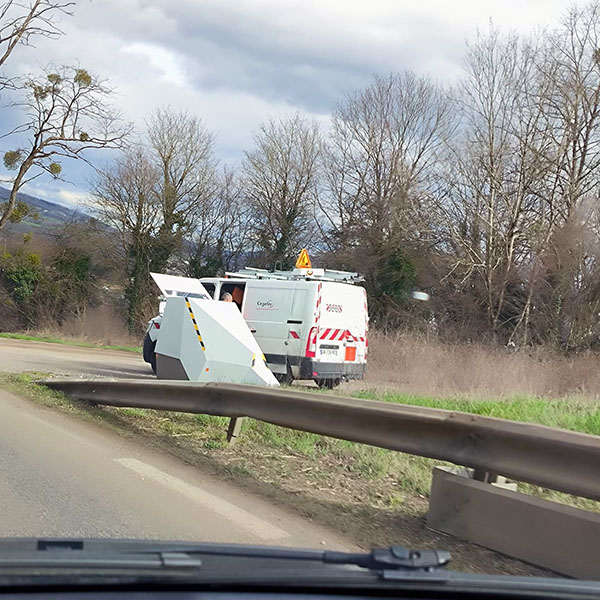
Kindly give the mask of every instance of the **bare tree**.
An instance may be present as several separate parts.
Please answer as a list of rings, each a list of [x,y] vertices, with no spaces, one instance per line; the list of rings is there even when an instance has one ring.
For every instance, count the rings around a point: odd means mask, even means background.
[[[293,265],[293,258],[301,247],[310,245],[315,236],[314,212],[318,177],[318,161],[320,145],[320,135],[317,123],[308,121],[298,114],[289,118],[272,119],[261,125],[258,132],[254,137],[254,148],[246,152],[243,167],[245,195],[251,211],[255,241],[264,253],[263,263],[270,266],[279,261],[283,267]]]
[[[135,332],[148,313],[154,296],[151,292],[150,268],[154,240],[162,221],[162,209],[159,199],[158,187],[160,180],[160,171],[145,151],[139,148],[130,150],[120,156],[110,169],[99,171],[92,187],[94,202],[93,207],[100,220],[115,230],[118,234],[121,244],[120,262],[124,277],[127,282],[125,291],[128,302],[128,324],[130,332]]]
[[[600,323],[597,318],[600,313],[600,239],[599,235],[600,213],[597,199],[589,198],[578,203],[565,222],[554,228],[543,252],[537,260],[537,277],[533,300],[535,309],[531,311],[529,322],[530,336],[535,343],[554,343],[564,350],[579,349],[597,345],[600,340]]]
[[[587,240],[594,228],[590,229],[590,200],[600,197],[600,179],[598,175],[600,162],[600,3],[593,2],[583,7],[572,7],[566,14],[560,26],[548,34],[548,50],[539,67],[550,91],[544,99],[544,115],[546,128],[552,134],[552,144],[548,146],[544,157],[554,165],[552,176],[548,177],[543,191],[547,240],[542,252],[537,254],[532,274],[539,282],[562,281],[557,287],[560,295],[552,300],[559,309],[546,311],[545,329],[555,335],[562,347],[567,348],[582,341],[581,325],[588,322],[587,314],[594,304],[587,295],[595,270],[589,268],[595,261],[595,252],[589,252],[590,244],[583,245],[573,238],[574,246],[567,250],[564,243],[575,231]],[[532,303],[540,307],[540,302],[532,292],[525,321],[527,324]],[[570,258],[576,253],[581,259],[574,262]],[[552,255],[562,257],[558,262],[551,260]],[[563,272],[556,271],[559,264],[564,266]],[[553,264],[549,271],[548,264]],[[581,248],[587,249],[578,253]]]
[[[548,34],[548,46],[546,55],[539,65],[543,77],[550,82],[549,92],[544,99],[544,115],[548,128],[553,134],[553,144],[549,149],[549,158],[555,163],[555,175],[549,182],[547,193],[551,194],[548,208],[551,220],[557,211],[563,219],[568,217],[569,211],[577,205],[579,199],[598,194],[600,179],[597,175],[600,159],[600,3],[594,2],[582,8],[574,6],[567,13],[560,27]]]
[[[148,118],[147,139],[120,155],[110,168],[100,172],[93,186],[95,209],[100,219],[119,232],[122,242],[125,272],[127,278],[128,324],[131,332],[136,332],[152,310],[153,298],[150,271],[166,271],[172,258],[185,254],[183,246],[195,232],[210,229],[214,235],[226,206],[218,201],[218,183],[212,151],[213,137],[197,117],[161,109]]]
[[[208,204],[212,204],[217,189],[216,164],[214,157],[214,135],[207,130],[201,119],[184,112],[174,112],[168,109],[158,109],[147,121],[147,136],[153,159],[160,173],[160,182],[158,189],[162,222],[156,237],[152,268],[158,271],[166,269],[169,259],[180,250],[183,236],[194,232],[197,223],[206,212]]]
[[[17,203],[17,195],[22,186],[45,173],[58,179],[62,172],[61,159],[80,159],[86,161],[89,150],[120,148],[130,128],[121,122],[117,113],[107,104],[112,90],[103,82],[98,80],[83,69],[64,67],[55,71],[46,71],[42,76],[27,78],[23,89],[26,98],[20,103],[27,117],[26,121],[9,133],[29,138],[27,144],[6,152],[3,157],[5,168],[17,172],[12,180],[8,202],[0,207],[0,230],[10,218]]]
[[[22,45],[31,46],[36,37],[56,38],[63,34],[58,24],[61,15],[71,15],[71,8],[75,6],[75,1],[35,0],[28,4],[15,0],[8,0],[0,4],[0,68],[4,66],[17,46]],[[0,75],[0,87],[7,85],[7,79],[4,75]]]
[[[247,206],[243,201],[243,189],[241,180],[232,169],[224,168],[219,178],[218,190],[210,202],[205,202],[196,216],[194,233],[191,237],[191,249],[187,264],[187,275],[194,277],[214,276],[229,270],[234,270],[242,266],[241,260],[252,260],[252,247],[250,214]]]
[[[467,49],[466,76],[461,86],[462,128],[448,156],[445,180],[437,200],[439,246],[451,258],[443,282],[449,283],[456,297],[474,297],[491,332],[505,341],[558,340],[566,348],[571,329],[581,331],[579,324],[587,321],[582,312],[591,303],[580,301],[593,286],[595,254],[590,239],[591,216],[583,204],[598,196],[600,156],[600,64],[597,57],[600,7],[597,3],[570,10],[558,30],[542,32],[534,42],[513,35],[503,36],[492,28]],[[588,240],[583,246],[576,238]]]
[[[460,88],[460,104],[463,116],[461,134],[452,141],[447,157],[446,180],[448,185],[439,198],[440,232],[446,247],[454,256],[450,269],[456,288],[477,295],[492,332],[497,333],[501,329],[511,336],[521,322],[523,303],[520,280],[536,246],[539,238],[540,191],[545,179],[551,172],[553,163],[543,157],[552,140],[543,119],[543,99],[548,94],[547,82],[541,77],[537,67],[541,49],[511,34],[503,38],[493,27],[487,35],[478,35],[476,42],[467,49],[466,76]],[[534,223],[539,229],[534,233]]]
[[[357,268],[367,274],[367,283],[373,298],[371,305],[375,312],[381,312],[399,299],[403,292],[389,294],[387,300],[382,297],[388,293],[381,286],[392,279],[388,271],[392,264],[408,264],[399,254],[416,244],[430,243],[430,224],[427,204],[439,153],[454,129],[452,102],[446,92],[426,79],[408,72],[377,78],[366,88],[347,96],[335,109],[332,118],[332,129],[325,148],[325,165],[326,181],[320,198],[321,218],[328,247],[341,261],[341,266]]]

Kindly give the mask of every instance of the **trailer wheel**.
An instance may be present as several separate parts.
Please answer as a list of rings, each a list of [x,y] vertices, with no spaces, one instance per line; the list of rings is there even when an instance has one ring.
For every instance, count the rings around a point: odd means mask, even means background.
[[[154,373],[156,374],[156,360],[155,351],[156,341],[152,341],[149,335],[150,334],[146,334],[143,345],[143,357],[145,362],[149,363]]]
[[[329,389],[331,390],[336,388],[341,384],[341,379],[338,378],[334,379],[316,379],[314,380],[318,387],[322,389]]]

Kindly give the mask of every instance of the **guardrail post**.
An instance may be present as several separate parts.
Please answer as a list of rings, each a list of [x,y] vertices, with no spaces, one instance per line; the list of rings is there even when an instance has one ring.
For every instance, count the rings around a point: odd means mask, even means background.
[[[486,483],[496,483],[498,475],[492,472],[488,472],[486,469],[480,468],[474,468],[472,479]]]
[[[231,446],[236,442],[238,437],[241,430],[242,423],[244,418],[242,417],[231,417],[229,423],[227,434],[227,441]]]

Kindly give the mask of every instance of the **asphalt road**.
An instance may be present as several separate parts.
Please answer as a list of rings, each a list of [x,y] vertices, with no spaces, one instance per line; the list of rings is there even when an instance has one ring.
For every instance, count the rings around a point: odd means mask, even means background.
[[[170,455],[151,450],[104,428],[32,403],[0,389],[0,536],[142,538],[244,543],[357,550],[352,541],[232,485],[215,479],[194,466],[184,464]],[[0,339],[0,370],[14,372],[32,370],[72,375],[137,376],[150,374],[140,356],[127,353]]]
[[[226,483],[217,481],[193,466],[185,465],[176,459],[148,449],[109,431],[39,406],[0,389],[0,536],[140,538],[247,543],[306,547],[354,549],[351,541]]]
[[[54,373],[62,375],[115,377],[124,378],[153,377],[153,373],[140,354],[129,352],[106,350],[95,348],[77,347],[59,344],[8,339],[0,338],[0,371],[9,372],[19,372],[30,371]]]

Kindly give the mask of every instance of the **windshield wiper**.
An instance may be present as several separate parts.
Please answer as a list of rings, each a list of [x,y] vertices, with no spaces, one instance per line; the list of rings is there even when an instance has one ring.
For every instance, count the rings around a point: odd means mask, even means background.
[[[165,568],[188,569],[198,569],[202,564],[199,558],[184,552],[155,550],[149,553],[143,546],[138,545],[126,551],[121,551],[118,544],[94,543],[94,541],[74,540],[47,540],[41,539],[35,541],[35,545],[26,543],[0,544],[0,569],[20,568],[18,569],[35,568],[60,569],[65,568],[116,569],[156,569]]]
[[[445,570],[451,556],[447,551],[409,550],[398,546],[359,553],[228,544],[131,540],[43,540],[21,539],[0,539],[0,589],[12,588],[16,585],[82,585],[92,583],[100,585],[187,585],[208,586],[212,589],[261,589],[285,586],[290,589],[312,587],[319,589],[405,589],[425,594],[440,589],[450,593],[474,592],[480,595],[502,596],[598,599],[600,595],[600,582],[520,576],[471,574]]]
[[[218,558],[231,559],[261,560],[261,566],[278,564],[282,566],[321,565],[353,566],[370,571],[396,571],[429,572],[444,567],[450,560],[450,555],[447,551],[409,550],[396,545],[385,549],[374,549],[367,553],[351,553],[332,551],[308,550],[225,544],[203,544],[164,542],[80,540],[36,540],[35,544],[4,547],[0,544],[0,569],[37,567],[58,568],[159,569],[200,569],[207,565],[211,570],[218,566]]]
[[[25,569],[30,568],[69,569],[73,568],[82,569],[171,569],[199,569],[202,565],[201,559],[185,553],[156,552],[150,553],[105,553],[87,552],[75,553],[60,551],[42,556],[18,553],[8,556],[0,556],[0,570],[14,568]]]
[[[362,553],[356,554],[327,551],[323,552],[323,562],[333,564],[355,565],[371,570],[390,569],[420,571],[432,571],[446,566],[451,560],[450,552],[437,550],[410,550],[400,546],[393,546],[385,549],[372,549],[370,553]]]

